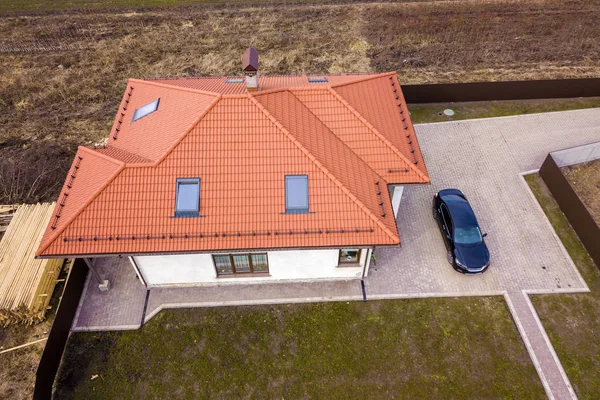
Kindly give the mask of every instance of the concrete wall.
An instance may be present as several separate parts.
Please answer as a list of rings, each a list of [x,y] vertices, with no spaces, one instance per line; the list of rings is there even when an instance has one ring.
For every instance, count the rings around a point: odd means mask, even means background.
[[[254,282],[270,282],[327,279],[360,279],[367,259],[368,249],[362,249],[360,265],[355,267],[338,267],[339,250],[335,249],[325,250],[300,250],[268,251],[269,276],[254,276],[250,275],[224,276],[217,277],[211,254],[168,255],[162,256],[134,256],[134,260],[148,286],[179,286],[217,283],[238,284],[244,284]]]

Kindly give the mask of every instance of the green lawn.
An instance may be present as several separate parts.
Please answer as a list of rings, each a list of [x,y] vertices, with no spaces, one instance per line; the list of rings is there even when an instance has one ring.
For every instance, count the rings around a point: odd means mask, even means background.
[[[592,97],[590,98],[556,99],[520,100],[473,102],[440,103],[428,104],[409,104],[408,106],[411,114],[411,118],[414,123],[437,122],[468,119],[484,118],[547,112],[600,107],[600,97]],[[446,109],[451,109],[456,113],[451,117],[446,116],[443,112]]]
[[[526,177],[528,183],[572,258],[591,290],[591,293],[560,295],[538,295],[532,297],[532,301],[559,357],[580,399],[600,399],[600,271],[590,257],[542,180],[537,173]]]
[[[359,399],[416,398],[460,399],[467,398],[544,398],[543,389],[502,297],[478,298],[423,299],[353,302],[340,302],[287,305],[205,308],[162,311],[140,330],[102,333],[74,333],[69,340],[57,384],[57,398],[96,399],[179,398],[273,398],[288,399],[311,398]]]

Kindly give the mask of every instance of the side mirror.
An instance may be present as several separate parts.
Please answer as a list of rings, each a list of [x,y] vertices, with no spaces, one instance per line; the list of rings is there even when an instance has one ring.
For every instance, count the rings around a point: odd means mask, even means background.
[[[481,236],[485,238],[486,236],[487,238],[487,235],[489,234],[485,233]]]

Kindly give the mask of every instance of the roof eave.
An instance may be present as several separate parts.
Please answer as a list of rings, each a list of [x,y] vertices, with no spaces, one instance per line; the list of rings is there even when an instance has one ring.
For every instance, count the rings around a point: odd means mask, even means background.
[[[347,248],[350,246],[361,248],[378,247],[397,247],[401,246],[400,239],[398,243],[370,244],[346,244],[322,246],[289,247],[257,248],[243,248],[221,249],[196,250],[182,251],[169,251],[147,252],[123,252],[101,253],[62,254],[43,254],[35,257],[36,259],[69,258],[97,258],[115,256],[144,256],[173,255],[196,254],[208,254],[232,252],[250,251],[254,252],[263,251],[280,251],[303,250],[310,250],[319,249],[317,250]]]

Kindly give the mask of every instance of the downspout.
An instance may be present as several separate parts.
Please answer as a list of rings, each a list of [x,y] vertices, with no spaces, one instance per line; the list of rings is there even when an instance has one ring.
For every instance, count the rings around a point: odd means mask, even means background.
[[[367,255],[363,268],[361,280],[365,280],[364,279],[367,275],[368,270],[370,266],[371,259],[373,251],[374,251],[374,247],[370,249],[369,249],[367,253]]]
[[[93,262],[91,258],[83,258],[83,259],[88,267],[92,272],[96,278],[99,284],[98,287],[101,291],[108,291],[110,288],[110,283],[108,280],[104,280],[95,268],[93,264]]]
[[[363,268],[361,280],[361,286],[363,298],[364,301],[368,300],[367,299],[366,294],[366,290],[365,286],[364,279],[367,273],[369,265],[370,265],[371,255],[374,249],[374,248],[367,250],[367,253]]]

